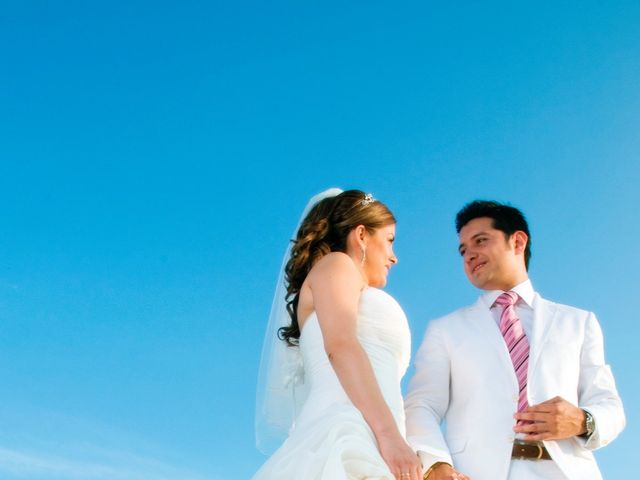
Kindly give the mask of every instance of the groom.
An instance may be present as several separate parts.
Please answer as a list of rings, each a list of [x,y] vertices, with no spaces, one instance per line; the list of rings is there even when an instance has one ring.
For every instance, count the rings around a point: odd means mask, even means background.
[[[538,295],[528,277],[531,238],[526,220],[517,208],[490,201],[473,201],[457,213],[456,226],[465,273],[472,284],[484,291],[476,303],[430,322],[415,361],[415,374],[410,383],[406,403],[408,442],[419,452],[428,480],[467,478],[474,480],[522,480],[545,479],[589,480],[602,478],[591,451],[610,443],[625,426],[625,416],[611,371],[604,358],[602,332],[594,313],[547,301]],[[443,420],[446,426],[443,434],[440,428]]]

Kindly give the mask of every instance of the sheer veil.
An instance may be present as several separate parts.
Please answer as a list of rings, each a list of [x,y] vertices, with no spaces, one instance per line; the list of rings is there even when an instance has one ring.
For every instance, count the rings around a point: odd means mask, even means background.
[[[278,338],[278,329],[291,323],[286,307],[286,288],[284,270],[291,253],[291,243],[286,250],[280,270],[264,339],[258,378],[256,397],[255,428],[257,449],[266,454],[271,454],[286,438],[307,395],[307,388],[305,384],[302,357],[298,347],[290,347],[283,341]],[[343,191],[337,188],[331,188],[320,193],[311,198],[306,206],[294,231],[294,239],[302,222],[312,207],[321,200],[338,195]]]

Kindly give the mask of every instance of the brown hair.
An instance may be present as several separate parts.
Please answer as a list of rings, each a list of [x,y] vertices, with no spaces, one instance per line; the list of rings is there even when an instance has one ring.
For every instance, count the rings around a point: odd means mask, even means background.
[[[384,226],[396,223],[396,219],[388,208],[377,200],[365,201],[365,192],[358,190],[347,190],[336,196],[323,199],[313,207],[303,221],[293,242],[290,258],[285,266],[285,276],[287,284],[287,310],[291,318],[291,325],[279,329],[278,336],[292,346],[297,345],[300,333],[297,315],[297,309],[300,289],[310,270],[317,261],[328,253],[336,251],[346,252],[346,239],[350,231],[362,224],[371,233]]]

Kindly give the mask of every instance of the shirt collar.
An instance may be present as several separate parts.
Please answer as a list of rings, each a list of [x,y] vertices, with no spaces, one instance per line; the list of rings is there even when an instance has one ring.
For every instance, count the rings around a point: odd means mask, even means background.
[[[518,294],[523,302],[530,308],[532,308],[534,294],[534,290],[530,278],[513,287],[510,291]],[[499,290],[490,290],[484,292],[481,297],[482,302],[490,309],[498,298],[505,291]]]

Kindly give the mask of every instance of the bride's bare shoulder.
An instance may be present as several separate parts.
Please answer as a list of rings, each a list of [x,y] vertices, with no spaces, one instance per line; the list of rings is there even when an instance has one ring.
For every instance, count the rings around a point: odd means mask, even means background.
[[[361,273],[350,256],[341,252],[331,252],[323,257],[314,264],[307,278],[309,284],[315,284],[329,282],[336,284],[346,282],[360,285],[364,281]]]

